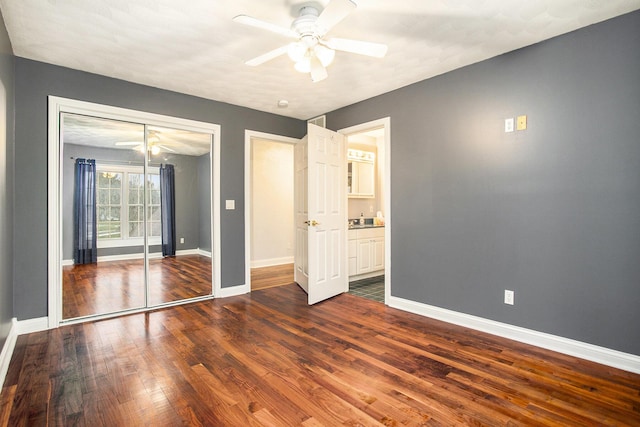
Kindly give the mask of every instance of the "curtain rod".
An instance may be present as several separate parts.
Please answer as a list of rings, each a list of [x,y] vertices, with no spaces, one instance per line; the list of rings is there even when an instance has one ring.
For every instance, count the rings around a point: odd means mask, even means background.
[[[136,165],[143,166],[145,162],[141,161],[125,160],[102,159],[92,159],[95,160],[97,164],[98,163],[102,163],[122,165]],[[148,163],[148,166],[155,166],[159,167],[164,163]],[[71,156],[69,159],[74,160],[78,158],[76,157]],[[87,160],[89,160],[88,157]]]

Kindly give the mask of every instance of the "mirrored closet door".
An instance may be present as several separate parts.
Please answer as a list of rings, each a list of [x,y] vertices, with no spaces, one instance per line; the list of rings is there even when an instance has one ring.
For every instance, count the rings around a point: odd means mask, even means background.
[[[62,254],[62,320],[91,317],[140,309],[212,295],[211,168],[211,134],[61,112]]]

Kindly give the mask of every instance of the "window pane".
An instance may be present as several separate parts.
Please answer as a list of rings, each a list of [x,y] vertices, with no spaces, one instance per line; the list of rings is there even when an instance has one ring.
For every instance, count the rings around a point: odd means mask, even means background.
[[[120,222],[112,222],[111,225],[112,226],[111,231],[111,237],[114,238],[121,238],[121,233]]]
[[[109,190],[99,189],[98,188],[97,193],[98,197],[97,204],[101,205],[108,204]]]
[[[109,186],[109,180],[106,172],[103,172],[98,174],[98,183],[97,181],[98,187],[104,188],[108,188]]]
[[[138,192],[129,190],[128,195],[128,203],[131,204],[136,204],[139,202],[138,197]]]
[[[129,237],[140,237],[139,223],[135,222],[130,222],[129,225]]]
[[[110,203],[113,205],[119,205],[120,203],[120,190],[118,189],[112,189],[110,193]]]
[[[150,220],[153,221],[160,221],[161,217],[161,211],[159,207],[151,207],[150,210]]]
[[[155,237],[159,237],[161,234],[161,224],[158,222],[154,222],[150,223],[151,228],[150,232],[150,236]]]
[[[130,206],[128,211],[129,213],[129,221],[137,221],[140,219],[138,215],[138,210],[137,206]]]
[[[120,221],[120,207],[111,207],[110,212],[110,216],[112,221]]]
[[[130,188],[136,188],[140,186],[141,174],[137,174],[131,173],[127,176],[129,176],[129,182]]]
[[[111,188],[115,188],[120,189],[122,186],[122,174],[120,173],[113,173],[113,176],[110,181],[111,184]]]
[[[155,191],[155,190],[151,192],[151,199],[150,203],[154,205],[159,205],[160,203],[160,191]]]

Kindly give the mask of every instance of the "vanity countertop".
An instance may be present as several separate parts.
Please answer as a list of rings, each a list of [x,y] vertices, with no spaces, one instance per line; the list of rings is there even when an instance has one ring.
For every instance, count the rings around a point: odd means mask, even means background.
[[[386,227],[383,225],[379,225],[369,224],[361,225],[357,224],[358,225],[349,225],[348,229],[350,230],[353,229],[357,229],[376,228],[382,228]]]

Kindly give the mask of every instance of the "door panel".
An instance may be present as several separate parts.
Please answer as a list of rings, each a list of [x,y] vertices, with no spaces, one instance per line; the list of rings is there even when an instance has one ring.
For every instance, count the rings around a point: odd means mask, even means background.
[[[148,247],[149,307],[184,300],[212,295],[211,208],[211,138],[209,134],[155,126],[147,126],[147,137],[150,147],[147,151],[146,203]],[[165,177],[164,190],[161,192],[160,167]],[[168,205],[173,200],[173,213]]]
[[[308,293],[309,268],[308,259],[308,227],[306,223],[308,216],[308,167],[307,160],[308,138],[306,135],[294,148],[294,169],[295,173],[294,190],[294,215],[296,243],[295,252],[294,280]]]
[[[69,113],[60,113],[62,162],[61,166],[62,208],[62,320],[87,317],[145,307],[145,278],[144,239],[139,236],[135,227],[137,217],[130,207],[130,193],[135,192],[138,178],[144,173],[144,156],[141,150],[133,149],[144,146],[144,125]],[[75,214],[74,192],[81,184],[75,180],[75,161],[81,158],[95,160],[95,209],[97,262],[77,261],[74,255],[78,243],[74,237],[74,227],[82,227],[82,222]]]
[[[313,304],[348,290],[348,274],[346,262],[347,237],[346,180],[346,147],[343,135],[314,125],[309,124],[308,131],[307,163],[309,180],[307,188],[309,196],[308,217],[308,256],[309,268],[308,303]]]

